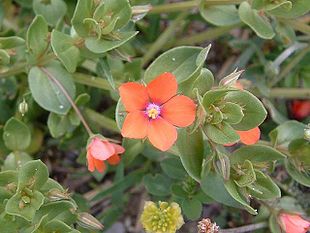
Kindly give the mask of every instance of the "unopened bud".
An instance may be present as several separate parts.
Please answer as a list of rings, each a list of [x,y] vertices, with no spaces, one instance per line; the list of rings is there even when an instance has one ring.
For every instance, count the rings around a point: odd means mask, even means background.
[[[28,111],[28,105],[26,101],[25,102],[25,98],[19,105],[18,110],[19,108],[19,111],[22,115],[23,117]]]
[[[77,223],[82,227],[89,229],[96,230],[102,230],[104,227],[96,218],[89,214],[85,212],[81,212],[83,213],[78,213],[77,219]]]
[[[49,200],[53,201],[66,200],[70,199],[70,193],[69,193],[66,191],[62,191],[58,189],[53,189],[49,191],[47,197],[48,195]]]

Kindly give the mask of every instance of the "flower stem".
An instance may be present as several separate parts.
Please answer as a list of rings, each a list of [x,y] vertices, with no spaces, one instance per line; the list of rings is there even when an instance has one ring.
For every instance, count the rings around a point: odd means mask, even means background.
[[[233,228],[229,229],[222,229],[218,232],[223,233],[236,233],[251,232],[260,229],[269,227],[267,222],[259,222],[261,223],[256,223],[240,227]]]
[[[283,79],[286,75],[290,73],[292,69],[296,67],[296,66],[303,58],[309,51],[310,53],[310,45],[308,45],[308,46],[299,52],[285,67],[280,73],[277,78],[273,80],[273,81],[270,85],[271,87],[275,85]]]
[[[199,1],[194,0],[192,1],[187,1],[172,3],[165,4],[153,6],[152,7],[149,13],[152,14],[169,13],[174,12],[185,11],[189,10],[193,8],[197,8],[199,5]],[[243,0],[208,0],[206,1],[205,2],[205,6],[224,5],[236,4],[240,4]]]
[[[45,68],[44,67],[40,67],[40,70],[45,73],[50,80],[56,84],[67,99],[75,111],[82,123],[89,135],[89,136],[93,135],[93,133],[90,128],[82,114],[77,106],[67,91],[61,83]]]
[[[177,40],[175,44],[176,46],[185,45],[192,45],[201,43],[208,40],[212,40],[224,34],[241,25],[242,24],[236,24],[234,25],[222,27],[217,27],[209,29],[206,30],[206,31],[182,38]]]
[[[184,18],[185,18],[187,14],[186,12],[181,14],[166,28],[166,29],[157,39],[150,47],[145,54],[142,59],[142,64],[143,66],[147,64],[164,46],[174,35],[178,27],[177,27]]]
[[[277,98],[296,99],[310,99],[310,88],[274,88],[270,89],[269,97],[273,98]]]

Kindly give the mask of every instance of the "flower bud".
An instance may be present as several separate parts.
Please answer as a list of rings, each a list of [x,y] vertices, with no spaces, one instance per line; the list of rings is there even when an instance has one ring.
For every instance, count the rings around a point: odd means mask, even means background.
[[[184,222],[183,218],[181,214],[181,209],[177,203],[173,202],[171,204],[164,202],[159,201],[158,205],[150,201],[145,202],[145,203],[143,212],[141,216],[141,222],[143,226],[147,233],[160,233],[164,232],[171,233],[175,233],[179,229],[180,229]]]
[[[23,117],[28,111],[28,105],[26,101],[25,102],[25,98],[19,105],[18,107],[19,111],[22,115]]]
[[[78,213],[77,219],[77,223],[82,227],[89,229],[96,230],[102,230],[104,227],[96,218],[89,214],[85,212],[81,212],[83,213]]]
[[[49,191],[47,197],[48,195],[49,200],[54,201],[64,200],[68,200],[70,197],[70,193],[67,192],[67,189],[66,191],[62,191],[58,189],[53,189]]]

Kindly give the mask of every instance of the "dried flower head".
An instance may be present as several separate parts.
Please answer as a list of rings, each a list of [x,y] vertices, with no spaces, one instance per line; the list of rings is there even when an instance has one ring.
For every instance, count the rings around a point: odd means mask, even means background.
[[[181,208],[177,203],[173,202],[171,204],[164,202],[159,201],[158,205],[150,201],[145,202],[145,203],[143,212],[141,216],[141,222],[143,226],[147,233],[175,233],[179,229],[180,229],[184,222],[181,212]]]
[[[212,223],[210,219],[208,218],[206,218],[199,221],[197,228],[198,226],[198,233],[218,233],[219,231],[219,226],[216,225],[216,223]]]

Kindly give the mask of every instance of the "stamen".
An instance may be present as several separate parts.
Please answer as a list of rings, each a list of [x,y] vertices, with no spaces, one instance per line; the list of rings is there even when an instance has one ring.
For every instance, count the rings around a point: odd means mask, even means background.
[[[153,103],[150,103],[147,107],[145,113],[150,119],[156,119],[160,114],[160,106],[157,105]]]

